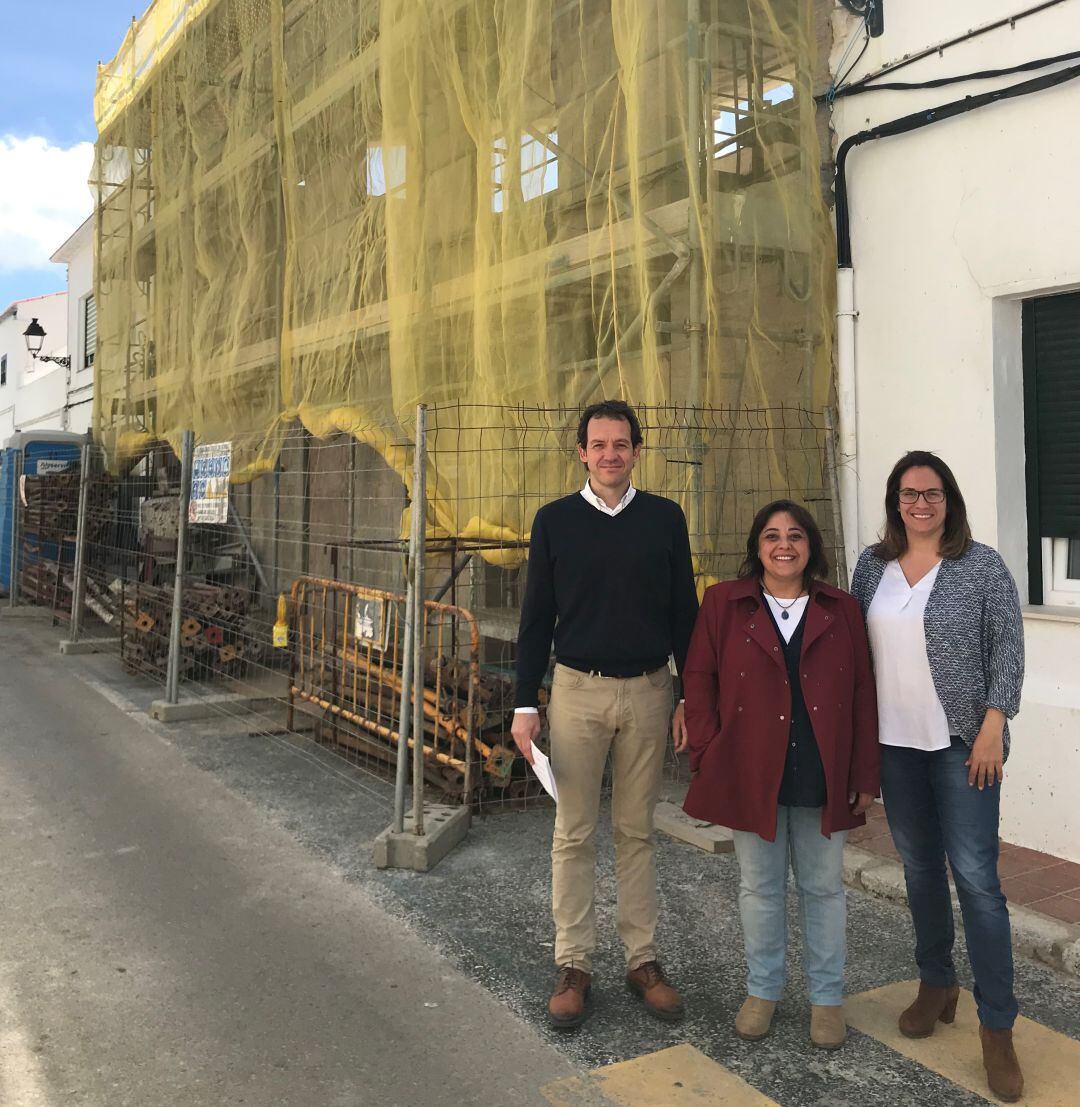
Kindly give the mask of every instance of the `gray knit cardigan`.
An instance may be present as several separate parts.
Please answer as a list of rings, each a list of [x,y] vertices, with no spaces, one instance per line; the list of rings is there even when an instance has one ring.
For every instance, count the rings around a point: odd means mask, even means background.
[[[943,559],[925,608],[924,625],[927,653],[934,685],[952,732],[971,747],[989,707],[1000,709],[1008,719],[1019,711],[1024,672],[1024,642],[1022,618],[1015,581],[998,553],[989,546],[974,542],[964,555],[955,560]],[[887,564],[868,548],[860,555],[850,588],[866,616]],[[1004,756],[1008,758],[1010,743],[1008,724],[1004,731]]]

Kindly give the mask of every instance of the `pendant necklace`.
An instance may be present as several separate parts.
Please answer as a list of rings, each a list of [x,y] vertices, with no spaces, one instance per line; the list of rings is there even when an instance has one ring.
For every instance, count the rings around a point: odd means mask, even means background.
[[[766,590],[766,595],[776,603],[781,609],[781,620],[787,620],[790,618],[789,609],[803,597],[797,596],[786,605],[782,604],[779,599]]]

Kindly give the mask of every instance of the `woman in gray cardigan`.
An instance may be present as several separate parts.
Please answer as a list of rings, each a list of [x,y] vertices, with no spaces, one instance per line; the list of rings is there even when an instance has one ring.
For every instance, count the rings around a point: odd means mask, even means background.
[[[867,620],[878,694],[882,793],[892,837],[903,861],[920,977],[918,996],[899,1018],[900,1032],[913,1039],[931,1035],[937,1022],[952,1023],[959,993],[953,959],[953,918],[945,862],[951,866],[961,907],[975,987],[984,1064],[991,1090],[1004,1101],[1015,1101],[1023,1092],[1023,1078],[1011,1040],[1016,1011],[1009,916],[997,873],[1000,782],[1009,748],[1008,720],[1019,710],[1024,663],[1023,629],[1016,585],[996,550],[972,540],[963,498],[949,466],[932,453],[916,450],[899,459],[886,482],[884,538],[861,554],[851,586]]]

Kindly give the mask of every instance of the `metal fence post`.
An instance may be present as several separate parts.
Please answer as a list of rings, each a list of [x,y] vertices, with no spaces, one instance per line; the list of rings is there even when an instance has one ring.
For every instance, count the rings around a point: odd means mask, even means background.
[[[13,456],[12,506],[10,544],[9,581],[9,607],[16,607],[19,589],[20,529],[22,508],[20,490],[20,482],[24,469],[24,452],[20,449]]]
[[[402,653],[402,675],[395,785],[394,832],[401,834],[404,829],[405,795],[408,772],[408,745],[412,727],[412,712],[411,696],[413,680],[416,592],[413,573],[407,581],[405,619]],[[423,534],[422,505],[418,506],[418,479],[422,479],[423,469],[422,452],[418,433],[414,449],[413,488],[410,511],[409,565],[414,567]],[[418,407],[417,420],[418,431],[421,421],[421,408]],[[422,728],[419,735],[422,742]]]
[[[76,643],[81,635],[85,584],[85,554],[91,455],[91,445],[85,442],[81,448],[80,471],[80,482],[78,506],[74,575],[72,591],[72,610],[70,624],[70,640]]]
[[[419,520],[416,529],[416,546],[412,565],[414,594],[413,617],[414,681],[416,688],[413,706],[414,753],[413,764],[413,803],[414,833],[421,836],[424,832],[424,771],[423,738],[424,734],[425,636],[424,566],[426,551],[426,465],[427,457],[426,426],[427,406],[421,403],[417,408],[416,425],[416,446],[414,464],[413,514]]]
[[[176,704],[179,700],[181,637],[185,551],[191,490],[194,437],[193,431],[183,431],[181,462],[181,485],[180,489],[174,589],[167,669],[166,692],[166,702]]]

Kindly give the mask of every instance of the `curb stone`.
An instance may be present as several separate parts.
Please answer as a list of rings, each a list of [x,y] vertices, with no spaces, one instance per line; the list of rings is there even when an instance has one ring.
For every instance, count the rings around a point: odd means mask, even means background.
[[[1009,910],[1014,949],[1017,953],[1039,961],[1073,977],[1080,978],[1080,926],[1064,923],[1022,906],[1011,906]],[[907,903],[902,864],[849,845],[845,849],[844,866],[844,881],[850,887],[896,903]],[[951,888],[953,907],[959,921],[959,907],[955,888]]]

